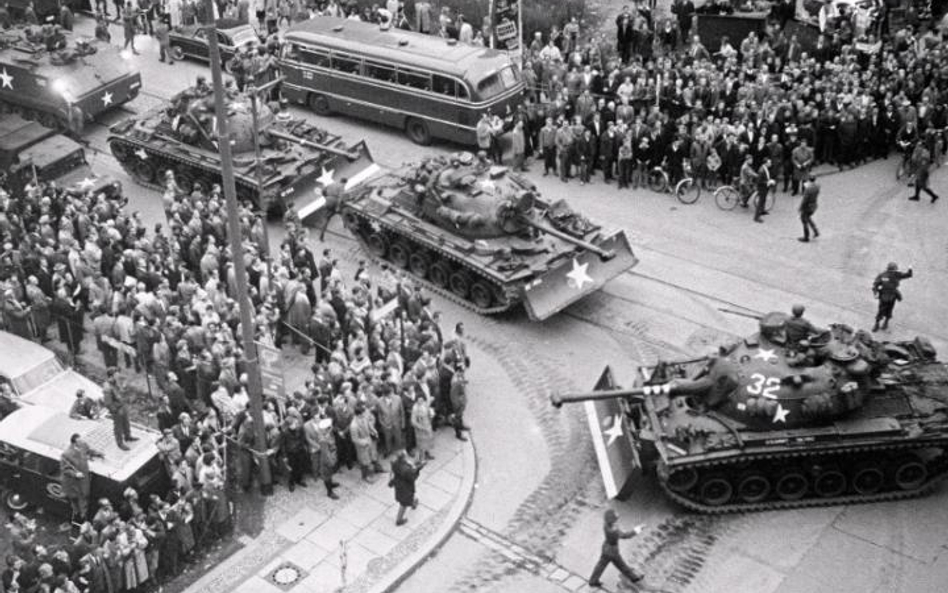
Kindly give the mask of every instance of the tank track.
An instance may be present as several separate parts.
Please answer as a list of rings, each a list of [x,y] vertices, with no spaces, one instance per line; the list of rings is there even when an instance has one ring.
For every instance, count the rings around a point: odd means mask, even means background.
[[[830,506],[898,500],[920,497],[930,492],[948,476],[948,438],[935,441],[892,443],[881,443],[873,445],[845,446],[825,451],[788,451],[758,454],[750,457],[738,455],[728,459],[689,463],[673,466],[674,471],[690,468],[698,471],[697,483],[683,493],[672,488],[666,479],[659,479],[662,488],[671,499],[687,509],[706,514],[739,513],[821,506]],[[838,469],[846,476],[846,489],[837,496],[821,496],[814,492],[813,479],[808,479],[806,493],[798,501],[778,498],[774,492],[774,477],[779,476],[781,468],[795,467],[806,476],[814,476],[817,464],[825,464],[824,467]],[[926,480],[916,488],[900,490],[892,481],[888,467],[893,458],[939,447],[943,451],[931,460],[923,461],[927,470]],[[737,481],[755,468],[772,480],[769,498],[756,502],[738,502]],[[852,490],[852,474],[846,468],[867,466],[873,463],[882,471],[886,478],[886,488],[871,494],[859,494]],[[709,475],[726,477],[732,486],[733,492],[727,503],[712,505],[698,499],[700,486]],[[760,470],[761,466],[774,466],[771,471]]]
[[[392,265],[392,260],[387,257],[378,257],[367,242],[365,234],[374,224],[396,238],[391,243],[406,241],[412,248],[413,254],[420,246],[397,228],[377,219],[373,219],[352,210],[345,212],[344,219],[346,227],[370,259],[378,264],[384,263]],[[493,306],[483,307],[445,287],[440,286],[425,278],[421,278],[409,269],[396,266],[400,269],[405,269],[415,281],[420,283],[427,289],[467,309],[482,315],[495,315],[509,310],[520,304],[518,300],[506,299]],[[492,289],[495,302],[499,300],[499,296],[504,294],[502,285],[486,277],[464,260],[440,251],[436,251],[421,245],[420,248],[437,255],[439,260],[431,261],[429,265],[433,265],[437,261],[446,261],[451,262],[452,267],[461,269],[471,276],[473,281],[485,283]]]
[[[179,186],[189,194],[192,182],[200,182],[207,187],[211,184],[222,183],[220,171],[198,165],[181,157],[158,151],[141,142],[136,142],[117,136],[111,136],[108,141],[111,152],[122,167],[138,185],[159,191],[165,189],[158,181],[161,172],[172,168],[177,173],[185,168],[189,171],[187,181],[178,178]],[[256,205],[260,203],[255,183],[244,179],[239,176],[235,176],[238,196],[240,200],[253,200]],[[140,150],[145,150],[154,173],[149,178],[135,170],[136,162],[140,160],[135,155]]]
[[[62,114],[57,111],[49,111],[37,109],[32,109],[22,105],[4,100],[0,100],[0,110],[3,113],[11,113],[19,115],[27,120],[36,121],[45,126],[56,130],[67,135],[76,135],[69,127],[68,119]]]

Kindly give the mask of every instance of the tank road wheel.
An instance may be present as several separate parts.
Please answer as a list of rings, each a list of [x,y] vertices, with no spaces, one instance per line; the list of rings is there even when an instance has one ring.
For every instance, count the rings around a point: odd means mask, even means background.
[[[408,118],[405,125],[406,134],[413,143],[425,146],[431,144],[431,136],[428,126],[424,121],[417,118]]]
[[[53,129],[57,129],[60,127],[58,118],[54,114],[47,112],[40,112],[38,119],[39,123],[45,126]]]
[[[459,271],[452,274],[449,279],[449,287],[452,293],[461,298],[466,299],[469,297],[471,290],[471,280],[469,275],[463,271]]]
[[[194,187],[194,182],[191,176],[183,169],[179,169],[174,172],[176,184],[184,194],[191,194]]]
[[[111,151],[117,160],[122,164],[123,164],[127,161],[129,154],[128,148],[125,145],[118,141],[112,141],[109,146]]]
[[[700,499],[710,506],[720,506],[726,504],[731,498],[733,494],[733,487],[725,476],[718,474],[713,474],[703,479],[699,487],[699,493]]]
[[[422,279],[426,278],[429,272],[430,263],[428,256],[423,252],[418,251],[411,253],[409,258],[408,267],[412,274]]]
[[[493,292],[488,284],[484,282],[478,281],[471,286],[470,293],[470,298],[473,303],[480,308],[487,309],[493,304],[494,299]]]
[[[410,250],[407,245],[401,242],[394,243],[389,250],[389,259],[395,266],[403,269],[408,267],[410,259]]]
[[[813,484],[814,492],[819,496],[825,498],[830,498],[838,496],[845,492],[847,484],[845,474],[837,468],[833,467],[824,470],[819,473],[815,479]]]
[[[777,481],[775,487],[775,491],[778,498],[785,501],[796,501],[801,499],[806,495],[808,488],[808,481],[805,475],[800,471],[796,469],[792,469],[784,472]]]
[[[374,232],[368,236],[366,242],[371,253],[376,257],[383,258],[387,255],[389,248],[389,243],[386,237],[382,233]]]
[[[872,464],[865,464],[857,468],[851,479],[853,490],[860,495],[870,495],[878,493],[882,488],[885,482],[885,477],[883,471],[878,467]]]
[[[445,261],[438,261],[431,265],[429,269],[429,280],[436,286],[440,288],[448,288],[451,275],[450,266]]]
[[[717,189],[714,193],[715,204],[722,210],[729,211],[734,209],[740,200],[740,196],[737,190],[731,186],[726,185]]]
[[[739,481],[737,489],[737,495],[743,502],[750,503],[758,503],[768,498],[772,488],[771,481],[765,476],[759,473],[752,473],[742,477]]]
[[[332,114],[328,99],[323,95],[315,93],[310,93],[307,98],[307,105],[315,114],[322,116],[328,116]]]
[[[896,486],[903,491],[908,491],[920,488],[926,482],[928,475],[928,471],[924,463],[915,455],[907,455],[896,460],[894,475],[893,475]]]
[[[143,159],[136,159],[132,165],[132,174],[140,183],[150,183],[154,181],[155,175],[155,168],[151,163]]]
[[[175,61],[182,61],[185,56],[182,47],[177,45],[171,46],[171,52],[172,56]]]
[[[670,490],[680,493],[688,491],[694,487],[698,480],[698,472],[693,468],[689,467],[685,467],[673,471],[668,477],[666,482]]]

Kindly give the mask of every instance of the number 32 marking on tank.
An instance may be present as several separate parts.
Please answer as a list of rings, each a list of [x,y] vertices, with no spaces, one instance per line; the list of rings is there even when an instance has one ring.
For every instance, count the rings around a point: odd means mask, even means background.
[[[777,377],[767,377],[759,373],[755,373],[750,376],[753,382],[746,387],[747,392],[753,395],[761,395],[765,398],[770,399],[777,399],[776,391],[780,388],[780,379]]]

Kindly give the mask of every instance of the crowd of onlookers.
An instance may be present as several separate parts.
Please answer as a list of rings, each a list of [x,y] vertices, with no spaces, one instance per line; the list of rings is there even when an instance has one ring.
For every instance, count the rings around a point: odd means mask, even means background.
[[[163,579],[176,573],[179,559],[226,529],[231,514],[225,475],[245,489],[252,486],[263,463],[291,489],[305,485],[308,474],[322,482],[329,497],[336,499],[334,473],[357,466],[363,478],[373,482],[384,458],[394,455],[400,468],[430,458],[437,423],[453,426],[457,438],[464,439],[465,371],[469,363],[460,324],[451,335],[443,335],[439,317],[419,287],[389,268],[375,277],[362,261],[354,275],[346,279],[329,248],[315,253],[303,227],[289,215],[280,249],[266,255],[264,220],[246,204],[240,205],[241,252],[247,271],[255,340],[272,348],[291,342],[313,356],[312,375],[303,388],[283,398],[269,396],[262,407],[266,446],[258,447],[250,413],[245,345],[241,343],[239,308],[221,187],[197,184],[187,193],[167,171],[161,198],[167,222],[146,229],[138,212],[128,212],[120,195],[75,192],[34,180],[0,194],[0,291],[5,329],[42,343],[57,338],[69,353],[99,360],[109,371],[105,400],[98,405],[80,397],[72,412],[75,417],[98,417],[106,407],[115,422],[118,447],[136,438],[115,419],[129,412],[123,408],[121,376],[147,372],[157,386],[151,411],[161,435],[157,445],[171,485],[168,494],[143,500],[108,501],[118,512],[101,507],[73,519],[82,531],[75,544],[63,548],[71,560],[59,565],[32,544],[29,529],[15,522],[11,527],[18,541],[9,565],[12,580],[71,590],[59,581],[86,582],[89,591],[131,590],[147,579]],[[84,351],[93,343],[98,353]]]
[[[925,166],[941,156],[948,119],[946,88],[948,80],[941,30],[908,26],[891,30],[882,14],[870,18],[841,6],[823,22],[823,33],[810,45],[786,27],[794,12],[790,2],[774,3],[764,32],[741,39],[724,39],[713,51],[704,45],[694,29],[695,8],[690,0],[673,0],[670,13],[660,18],[645,1],[637,0],[620,9],[613,35],[582,30],[576,19],[547,33],[537,32],[528,44],[523,68],[530,95],[516,117],[522,121],[523,142],[514,141],[515,163],[533,154],[546,172],[587,182],[598,170],[607,182],[617,178],[620,187],[645,185],[646,171],[661,166],[673,183],[689,174],[708,187],[741,182],[743,168],[766,166],[768,178],[783,182],[783,190],[796,189],[815,164],[831,164],[842,169],[887,156],[894,147],[911,155],[919,139],[930,156]],[[714,3],[717,10],[729,8],[726,1]]]

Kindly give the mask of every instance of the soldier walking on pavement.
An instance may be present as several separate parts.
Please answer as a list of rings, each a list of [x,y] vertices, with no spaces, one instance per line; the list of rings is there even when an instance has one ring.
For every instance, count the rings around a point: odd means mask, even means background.
[[[618,516],[614,510],[610,509],[604,513],[604,541],[602,545],[600,557],[590,577],[588,584],[592,587],[602,587],[600,578],[607,565],[612,564],[633,583],[640,581],[645,576],[630,568],[622,557],[619,548],[619,540],[631,538],[641,533],[643,526],[639,525],[629,531],[622,531],[617,524]]]
[[[915,178],[915,188],[914,195],[908,199],[911,201],[920,201],[920,192],[924,191],[930,198],[933,204],[941,197],[932,192],[929,186],[929,182],[931,161],[931,155],[927,148],[920,145],[920,149],[915,160],[916,171]]]
[[[466,387],[467,381],[464,376],[464,367],[459,363],[456,368],[451,380],[450,391],[450,397],[453,413],[453,424],[457,440],[466,441],[469,439],[462,433],[471,429],[463,422],[463,415],[467,402]]]
[[[896,262],[889,262],[886,270],[877,276],[872,287],[873,293],[878,300],[879,304],[874,326],[872,331],[879,331],[881,321],[881,329],[888,329],[888,323],[891,318],[896,301],[903,300],[899,287],[901,280],[913,277],[913,271],[911,267],[905,272],[899,271]]]
[[[810,241],[810,229],[813,233],[813,238],[819,237],[820,233],[812,218],[818,206],[818,199],[820,187],[816,181],[815,176],[811,174],[803,185],[802,199],[799,209],[801,222],[803,226],[803,236],[797,240],[804,243]]]

